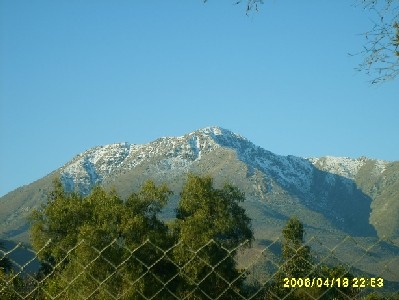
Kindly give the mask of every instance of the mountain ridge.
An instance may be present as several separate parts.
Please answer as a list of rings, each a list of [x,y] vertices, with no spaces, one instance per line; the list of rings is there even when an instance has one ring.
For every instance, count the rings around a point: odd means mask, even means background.
[[[255,213],[255,206],[266,213],[286,216],[292,207],[312,213],[321,214],[324,219],[340,230],[346,230],[351,234],[359,234],[363,231],[373,233],[372,226],[380,236],[399,237],[399,230],[389,228],[390,224],[399,225],[399,218],[395,214],[399,207],[396,196],[387,200],[380,188],[391,185],[399,163],[370,159],[363,157],[356,159],[345,157],[335,157],[303,158],[291,155],[285,156],[275,154],[256,145],[241,135],[217,126],[210,126],[176,137],[162,137],[146,144],[133,144],[125,142],[93,147],[77,155],[73,159],[40,180],[11,192],[0,198],[0,219],[4,224],[0,229],[0,237],[13,237],[19,228],[27,228],[26,218],[29,212],[45,201],[46,194],[51,188],[52,178],[59,177],[67,191],[77,191],[85,196],[96,185],[114,188],[126,196],[147,179],[153,179],[158,182],[167,181],[178,195],[185,174],[190,172],[215,176],[215,182],[230,181],[240,187],[246,193],[249,203],[262,203],[247,205]],[[387,202],[392,204],[395,213],[394,220],[388,223],[383,217]],[[399,179],[393,181],[393,189],[399,183]],[[352,219],[357,214],[362,217],[357,217],[358,223]],[[384,173],[394,173],[387,179]],[[171,206],[169,216],[173,215]]]
[[[291,180],[299,180],[286,175],[295,173],[293,169],[289,170],[275,167],[282,164],[289,169],[293,164],[302,164],[302,168],[310,170],[306,160],[313,165],[320,165],[325,169],[334,174],[353,179],[357,172],[364,163],[367,158],[361,157],[357,159],[346,157],[338,157],[328,156],[316,158],[301,158],[293,155],[285,156],[277,155],[254,144],[247,139],[226,129],[215,126],[211,126],[177,137],[161,137],[152,142],[145,144],[118,143],[101,146],[93,147],[78,155],[70,162],[61,167],[62,180],[66,186],[73,189],[74,185],[72,181],[78,179],[70,175],[77,172],[77,167],[75,159],[84,158],[84,162],[80,161],[81,166],[85,169],[87,174],[86,178],[94,184],[98,183],[115,169],[136,167],[142,159],[150,158],[156,155],[165,154],[168,156],[179,153],[163,153],[159,149],[169,149],[170,145],[175,146],[176,141],[182,141],[187,140],[186,149],[179,149],[183,152],[181,156],[174,160],[170,161],[172,167],[182,167],[187,164],[187,157],[194,161],[201,158],[201,153],[221,147],[225,147],[236,150],[241,160],[256,167],[273,172],[281,177],[281,181],[289,184]],[[106,160],[109,166],[100,165],[97,173],[93,166],[97,163],[101,163],[102,160]],[[389,162],[381,160],[377,160],[379,166],[383,171]],[[297,182],[297,188],[304,188],[310,184],[306,182]],[[253,152],[261,152],[261,156],[269,156],[270,160],[260,159]],[[87,188],[81,192],[88,192]],[[244,152],[239,150],[244,148]],[[285,160],[290,160],[290,164]],[[120,163],[120,166],[114,165]]]

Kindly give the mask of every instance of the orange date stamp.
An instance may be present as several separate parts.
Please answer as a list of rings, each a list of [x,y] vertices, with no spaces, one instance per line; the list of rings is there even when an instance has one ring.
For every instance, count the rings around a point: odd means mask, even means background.
[[[283,279],[283,288],[312,287],[319,287],[317,288],[326,287],[330,288],[335,287],[366,288],[382,288],[384,285],[384,279],[379,277],[373,278],[364,277],[344,278],[287,278],[287,277]]]

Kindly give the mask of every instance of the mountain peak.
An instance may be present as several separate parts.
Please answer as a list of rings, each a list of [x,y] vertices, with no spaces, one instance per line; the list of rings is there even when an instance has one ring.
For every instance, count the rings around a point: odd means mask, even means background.
[[[188,134],[189,135],[205,135],[210,137],[214,139],[220,138],[222,136],[225,138],[230,138],[234,139],[247,140],[246,138],[242,136],[227,129],[217,126],[207,126],[209,127],[202,128]]]
[[[204,128],[196,130],[195,132],[199,132],[204,134],[213,135],[238,135],[229,130],[218,126],[209,126]]]
[[[199,138],[207,137],[220,146],[225,147],[232,148],[236,148],[244,143],[248,145],[252,144],[249,140],[242,136],[227,129],[217,126],[210,126],[194,131],[185,136],[196,136]]]
[[[140,145],[125,143],[113,144],[95,147],[84,152],[73,159],[72,161],[61,167],[61,179],[67,190],[73,190],[78,186],[78,190],[83,194],[89,193],[92,186],[99,184],[121,172],[125,172],[134,169],[140,165],[150,164],[152,168],[159,168],[158,173],[174,170],[188,170],[193,162],[200,160],[203,154],[209,153],[216,149],[221,147],[233,149],[239,157],[244,156],[244,151],[255,146],[247,139],[229,130],[216,126],[209,126],[184,135],[179,137],[163,137],[147,144]],[[159,160],[156,164],[153,163]]]
[[[231,131],[225,129],[218,126],[210,126],[203,128],[196,131],[194,132],[198,132],[206,134],[217,135],[221,135],[225,132],[229,132],[230,133]]]

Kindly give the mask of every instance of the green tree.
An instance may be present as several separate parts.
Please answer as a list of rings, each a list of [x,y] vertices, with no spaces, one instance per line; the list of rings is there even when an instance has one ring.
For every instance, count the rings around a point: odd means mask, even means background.
[[[4,271],[0,270],[0,299],[5,299],[9,300],[20,299],[20,298],[17,293],[18,285],[19,278],[14,278],[14,274],[12,273],[5,273]]]
[[[331,278],[340,278],[342,283],[344,278],[351,282],[353,275],[342,265],[333,266],[317,265],[311,254],[311,248],[304,244],[304,227],[302,222],[296,217],[292,217],[287,222],[282,231],[283,238],[282,247],[282,257],[283,261],[280,269],[277,273],[274,281],[266,289],[264,299],[281,299],[281,298],[293,300],[306,299],[351,299],[356,297],[360,290],[350,287],[350,283],[346,288],[343,283],[339,288],[336,284],[331,288]],[[309,287],[304,286],[305,278],[310,283],[314,277],[322,281],[317,286]],[[302,287],[293,287],[289,281],[292,279],[299,279],[302,278]],[[285,282],[288,287],[284,287]]]
[[[300,278],[304,279],[313,276],[313,260],[311,254],[310,247],[304,244],[304,229],[303,224],[297,217],[291,217],[282,230],[283,241],[282,239],[282,263],[278,272],[275,274],[274,279],[265,289],[265,299],[305,299],[310,297],[314,297],[317,292],[313,289],[306,289],[291,288],[291,284],[285,287],[286,280],[296,279]]]
[[[304,232],[303,223],[299,221],[296,217],[291,217],[288,221],[282,231],[283,237],[282,251],[282,255],[284,262],[282,270],[286,277],[297,278],[304,278],[310,275],[312,268],[312,258],[310,252],[310,247],[304,244]]]
[[[150,298],[159,290],[166,287],[159,280],[166,282],[177,272],[174,265],[164,257],[164,250],[170,247],[173,241],[168,232],[167,226],[156,216],[167,202],[171,193],[165,185],[157,187],[153,182],[149,181],[144,184],[138,193],[132,193],[125,202],[113,191],[109,192],[97,186],[86,198],[74,193],[65,193],[60,181],[55,181],[54,190],[50,195],[47,204],[33,214],[31,231],[32,243],[39,256],[44,262],[41,277],[46,279],[43,288],[54,297],[58,295],[62,299],[73,299],[89,297],[96,299],[109,299],[112,295],[124,299],[135,299],[144,296]]]
[[[223,299],[236,299],[243,280],[243,275],[237,269],[234,257],[243,242],[250,246],[253,235],[251,228],[251,222],[240,205],[245,196],[235,186],[227,185],[220,189],[214,188],[212,178],[189,175],[181,195],[176,220],[168,226],[158,218],[158,214],[166,204],[171,193],[165,185],[157,186],[151,181],[146,182],[137,193],[132,193],[126,200],[122,200],[115,191],[108,192],[100,187],[95,187],[88,196],[84,197],[74,193],[66,193],[59,180],[54,183],[54,189],[41,209],[34,212],[32,216],[31,236],[33,246],[42,261],[42,267],[38,277],[42,289],[34,295],[39,299],[48,295],[62,299],[88,298],[97,299],[107,299],[114,297],[125,299],[159,298],[166,299],[174,299],[177,294],[187,299],[202,299],[207,296]]]
[[[242,282],[242,276],[237,269],[234,257],[241,244],[246,242],[249,247],[254,236],[251,227],[251,221],[240,204],[245,198],[243,193],[236,187],[227,184],[221,189],[214,188],[212,177],[202,177],[190,174],[183,188],[180,201],[177,210],[177,216],[174,228],[179,243],[174,252],[176,261],[181,269],[181,275],[189,285],[182,288],[180,292],[184,294],[188,291],[196,290],[189,296],[193,299],[202,299],[206,297],[225,299],[236,299]]]
[[[6,256],[4,251],[2,250],[6,249],[4,247],[4,243],[2,242],[0,242],[0,272],[6,273],[12,270],[12,264],[9,258],[7,257]]]
[[[326,287],[324,284],[323,287],[319,289],[319,293],[324,295],[328,299],[351,299],[356,298],[357,294],[359,293],[359,289],[351,286],[351,284],[349,284],[346,288],[343,283],[339,288],[336,284],[334,287]],[[347,278],[350,283],[354,277],[343,265],[337,265],[332,267],[323,265],[318,269],[318,273],[317,277],[330,280],[333,278],[340,278],[342,283],[344,278]]]
[[[16,292],[17,282],[17,278],[14,279],[14,274],[12,270],[12,264],[9,258],[5,255],[3,242],[0,242],[0,299],[18,299],[18,296]]]

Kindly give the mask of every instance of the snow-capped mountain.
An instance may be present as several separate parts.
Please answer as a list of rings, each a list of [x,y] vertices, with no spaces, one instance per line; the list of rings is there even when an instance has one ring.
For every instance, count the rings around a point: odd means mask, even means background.
[[[76,156],[72,160],[42,179],[13,191],[0,199],[0,237],[14,237],[26,232],[28,227],[26,219],[32,209],[44,202],[53,178],[59,177],[67,190],[88,194],[94,185],[102,185],[107,188],[114,188],[122,195],[127,195],[140,185],[145,179],[152,179],[157,183],[166,182],[175,193],[176,198],[188,172],[212,175],[216,184],[233,183],[245,192],[247,201],[243,204],[252,218],[258,236],[266,235],[267,230],[261,231],[262,226],[276,227],[276,233],[286,218],[294,213],[304,220],[306,225],[317,230],[342,231],[354,235],[399,237],[399,174],[399,163],[368,159],[364,157],[356,159],[340,157],[303,158],[292,156],[283,156],[275,154],[260,147],[240,135],[219,127],[208,127],[177,137],[164,137],[143,145],[120,143],[94,147]],[[166,216],[172,217],[176,199],[170,205]]]
[[[281,186],[294,188],[303,192],[308,192],[311,186],[314,167],[331,173],[327,180],[334,180],[334,174],[351,180],[355,178],[359,170],[369,160],[365,158],[355,159],[344,157],[326,157],[305,159],[293,156],[282,156],[274,154],[255,145],[245,138],[228,130],[218,127],[208,127],[179,137],[164,137],[145,145],[140,145],[125,143],[121,143],[95,147],[80,154],[60,169],[61,179],[68,190],[73,190],[77,187],[81,193],[88,193],[92,186],[103,182],[119,173],[133,169],[151,159],[158,158],[157,167],[160,172],[170,171],[187,172],[192,164],[201,160],[202,156],[219,148],[231,149],[236,152],[237,158],[252,168],[259,170],[274,177]],[[388,162],[377,160],[374,165],[378,174],[383,173]]]

